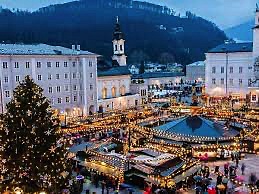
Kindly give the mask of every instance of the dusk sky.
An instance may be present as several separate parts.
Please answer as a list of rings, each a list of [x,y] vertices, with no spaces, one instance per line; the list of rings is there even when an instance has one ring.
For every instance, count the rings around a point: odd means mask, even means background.
[[[171,7],[178,12],[183,13],[187,10],[189,10],[196,14],[212,21],[222,28],[231,27],[244,22],[252,18],[254,14],[256,2],[259,2],[259,0],[212,0],[214,1],[208,0],[148,0],[148,1]],[[62,3],[72,1],[70,0],[0,0],[0,4],[4,7],[13,8],[27,9],[33,11],[41,7],[46,6],[51,4]]]

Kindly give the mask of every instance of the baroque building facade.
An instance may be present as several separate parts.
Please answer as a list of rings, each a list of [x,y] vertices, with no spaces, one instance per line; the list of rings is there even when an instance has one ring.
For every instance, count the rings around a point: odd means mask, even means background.
[[[118,17],[115,25],[115,29],[113,35],[113,48],[112,65],[109,69],[99,70],[98,73],[97,85],[98,89],[98,112],[112,111],[118,109],[125,109],[132,108],[136,106],[141,105],[141,98],[139,94],[132,91],[130,86],[131,84],[131,72],[128,70],[125,52],[125,43],[124,36],[121,30]]]
[[[5,106],[11,99],[13,90],[24,78],[27,75],[31,76],[35,82],[43,88],[44,95],[50,100],[52,107],[61,113],[67,112],[65,113],[72,115],[87,115],[96,112],[97,108],[97,59],[98,55],[85,51],[81,51],[79,44],[76,48],[74,44],[71,49],[58,46],[52,46],[44,44],[33,44],[29,45],[21,44],[0,44],[0,82],[1,86],[0,105],[0,111],[1,113],[5,112]]]
[[[259,10],[256,8],[255,22],[255,26],[253,29],[253,42],[238,43],[232,42],[227,42],[212,49],[207,52],[206,54],[205,81],[206,92],[209,96],[216,97],[227,97],[231,96],[232,98],[240,100],[244,99],[252,104],[257,106],[259,102],[259,93],[258,64],[257,60],[259,55]]]

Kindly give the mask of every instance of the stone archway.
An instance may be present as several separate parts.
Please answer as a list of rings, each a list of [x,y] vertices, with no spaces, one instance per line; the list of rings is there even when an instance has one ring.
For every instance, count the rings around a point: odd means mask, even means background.
[[[99,113],[103,113],[104,109],[103,111],[103,107],[104,106],[100,105],[98,111]]]

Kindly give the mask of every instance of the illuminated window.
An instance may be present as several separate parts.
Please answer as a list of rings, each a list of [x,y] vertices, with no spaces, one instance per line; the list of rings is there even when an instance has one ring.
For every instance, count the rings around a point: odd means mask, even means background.
[[[102,98],[105,99],[107,98],[107,88],[103,88],[102,91]]]
[[[116,87],[112,87],[112,97],[116,97]]]
[[[120,87],[120,95],[123,96],[125,95],[126,91],[125,86],[124,85]]]

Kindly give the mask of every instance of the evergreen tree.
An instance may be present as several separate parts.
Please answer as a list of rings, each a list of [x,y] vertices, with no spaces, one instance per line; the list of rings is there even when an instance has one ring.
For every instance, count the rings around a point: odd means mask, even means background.
[[[145,66],[144,61],[141,61],[141,63],[139,69],[139,74],[143,74],[145,71]]]
[[[19,187],[23,189],[25,193],[30,193],[41,190],[54,191],[55,193],[61,190],[67,182],[67,171],[69,167],[69,164],[66,160],[66,151],[65,146],[60,140],[60,135],[58,134],[59,126],[59,119],[53,115],[48,99],[42,95],[43,89],[33,82],[33,80],[27,75],[24,80],[14,90],[12,100],[6,105],[6,112],[2,118],[2,130],[0,130],[0,169],[0,180],[5,187],[7,186],[10,188]]]

